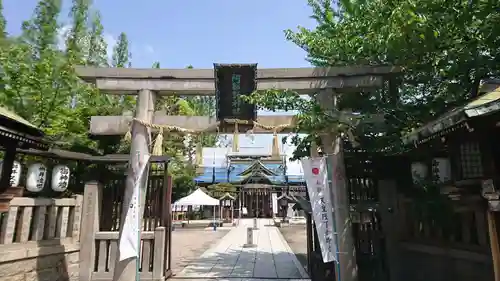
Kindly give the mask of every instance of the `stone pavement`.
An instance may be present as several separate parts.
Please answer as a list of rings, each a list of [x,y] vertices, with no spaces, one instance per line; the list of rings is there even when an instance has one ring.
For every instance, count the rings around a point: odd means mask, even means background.
[[[200,257],[204,252],[215,244],[216,244],[231,230],[221,229],[219,228],[216,232],[212,229],[196,228],[192,229],[188,228],[179,228],[172,232],[171,267],[172,273],[175,275],[179,273],[193,261]]]
[[[197,260],[186,267],[172,279],[198,279],[226,280],[230,278],[231,281],[241,280],[274,279],[304,279],[309,280],[308,275],[302,267],[299,262],[279,231],[273,224],[271,219],[258,219],[258,230],[254,230],[254,243],[257,246],[253,248],[242,248],[246,241],[246,229],[253,226],[253,219],[242,219],[239,224],[220,240],[220,242],[203,253]]]

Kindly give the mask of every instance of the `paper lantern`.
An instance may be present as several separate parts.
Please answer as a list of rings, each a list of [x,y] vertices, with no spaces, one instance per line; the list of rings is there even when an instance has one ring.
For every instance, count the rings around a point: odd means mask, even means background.
[[[26,184],[26,189],[31,192],[40,192],[44,188],[46,180],[47,172],[46,166],[40,163],[35,163],[37,164],[33,164],[28,168]]]
[[[424,179],[427,177],[427,166],[423,163],[419,162],[415,162],[411,164],[411,172],[413,181],[415,182],[419,180]]]
[[[51,189],[57,192],[61,192],[65,191],[68,187],[70,175],[70,170],[67,166],[63,165],[56,165],[53,169],[52,174]]]
[[[439,183],[447,182],[451,180],[451,164],[449,159],[447,158],[437,158],[433,159],[433,165],[437,170],[436,176]]]
[[[19,186],[22,168],[21,164],[17,161],[14,161],[13,164],[12,170],[9,182],[11,187],[17,187]],[[1,177],[3,166],[3,162],[0,162],[0,177]]]
[[[21,175],[22,168],[21,164],[17,161],[14,161],[13,164],[13,168],[11,173],[10,182],[11,187],[15,187],[19,186]]]

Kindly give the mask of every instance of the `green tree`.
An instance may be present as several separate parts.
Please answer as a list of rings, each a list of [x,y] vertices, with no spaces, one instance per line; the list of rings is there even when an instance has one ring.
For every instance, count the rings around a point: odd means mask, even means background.
[[[88,53],[88,31],[87,27],[89,10],[91,3],[87,0],[73,0],[69,16],[72,21],[72,25],[67,35],[66,42],[66,50],[67,62],[71,71],[73,66],[78,65],[85,65],[85,58]],[[82,91],[76,91],[72,93],[71,102],[71,107],[74,108],[80,103],[85,102],[85,97],[82,97],[87,94],[82,88]],[[73,75],[73,79],[70,83],[77,85],[76,75]]]
[[[185,174],[180,172],[175,175],[173,179],[172,200],[174,202],[179,199],[186,196],[196,188],[195,184],[193,180],[193,175],[189,174]]]
[[[89,45],[87,61],[87,65],[101,67],[107,67],[108,63],[107,44],[103,36],[103,27],[101,21],[101,16],[98,11],[94,11],[91,18],[91,25],[89,37]]]
[[[86,64],[84,58],[87,56],[88,52],[89,35],[87,26],[89,17],[89,10],[91,5],[91,1],[87,0],[73,0],[71,10],[69,15],[72,20],[72,26],[69,32],[66,43],[66,51],[71,64],[80,65]]]
[[[491,76],[498,76],[500,69],[498,64],[500,31],[493,27],[500,19],[498,12],[500,5],[499,1],[426,1],[422,0],[412,1],[407,0],[389,1],[353,1],[345,0],[339,2],[339,8],[336,12],[329,5],[329,1],[308,1],[313,10],[313,16],[318,22],[317,28],[313,30],[301,28],[296,32],[286,31],[287,38],[308,51],[310,61],[314,64],[320,66],[359,64],[390,64],[404,66],[405,72],[403,90],[401,98],[402,106],[411,104],[412,110],[401,109],[407,112],[407,119],[427,120],[476,94],[480,79]]]
[[[3,71],[1,78],[4,86],[0,94],[0,100],[4,106],[9,107],[44,130],[51,139],[66,147],[72,147],[76,144],[80,146],[89,146],[93,143],[87,138],[88,122],[88,116],[84,107],[86,104],[82,102],[80,107],[76,107],[72,99],[75,94],[83,97],[87,100],[92,100],[93,89],[89,85],[81,84],[73,69],[74,62],[65,54],[71,55],[76,60],[75,52],[71,48],[83,49],[84,47],[71,42],[83,42],[85,38],[79,38],[75,36],[85,36],[85,31],[73,32],[68,41],[66,53],[58,49],[58,30],[60,26],[57,21],[60,14],[61,1],[52,0],[42,0],[38,4],[34,12],[33,18],[23,23],[22,34],[18,39],[14,40],[10,47],[0,49],[0,61]]]
[[[443,0],[431,1],[420,0],[414,1],[405,0],[389,1],[376,0],[370,1],[348,0],[340,1],[335,9],[331,6],[331,1],[323,0],[309,0],[317,26],[313,29],[299,27],[297,31],[285,30],[286,38],[307,51],[309,61],[316,66],[379,65],[400,65],[404,70],[398,96],[389,96],[388,87],[369,93],[358,93],[340,96],[339,105],[341,109],[350,109],[363,113],[385,113],[387,120],[386,134],[382,136],[370,134],[370,129],[366,130],[358,129],[358,137],[366,140],[375,149],[388,148],[399,149],[401,135],[408,132],[477,94],[477,87],[481,78],[500,75],[499,54],[500,31],[494,27],[500,20],[500,1],[447,1]],[[250,100],[265,108],[276,109],[300,109],[300,130],[307,132],[313,132],[326,128],[321,128],[329,118],[327,114],[321,110],[316,102],[301,100],[295,93],[270,91],[266,93],[255,93]],[[300,147],[308,147],[308,142],[315,136],[310,136],[303,141],[294,138]],[[317,118],[315,124],[310,123]]]
[[[84,150],[91,153],[102,153],[107,154],[112,153],[116,153],[121,149],[125,149],[124,145],[120,145],[122,136],[110,136],[94,138],[94,140],[90,140],[87,136],[86,132],[90,126],[90,116],[115,115],[120,115],[123,109],[117,97],[100,93],[98,90],[91,86],[84,85],[88,87],[84,90],[80,91],[80,100],[75,109],[80,117],[81,125],[80,132],[85,133],[83,136],[77,133],[78,139],[73,142],[73,149]],[[88,49],[86,57],[85,64],[90,66],[107,67],[108,63],[107,44],[103,36],[103,27],[101,21],[101,17],[99,11],[92,11],[90,19],[90,29],[87,35]]]
[[[118,37],[117,43],[116,44],[113,49],[112,60],[111,66],[114,67],[127,67],[131,61],[131,54],[129,50],[129,42],[127,36],[123,31]]]
[[[61,1],[55,0],[43,0],[38,3],[32,20],[23,23],[23,30],[21,48],[30,53],[29,57],[23,58],[19,57],[19,61],[9,60],[9,63],[28,64],[23,66],[23,72],[16,75],[22,75],[18,81],[25,84],[16,85],[17,98],[9,102],[15,110],[51,135],[57,138],[64,134],[64,116],[69,116],[68,112],[73,86],[71,77],[72,73],[61,53],[57,48],[57,33],[60,26],[57,21],[60,14]],[[3,77],[7,80],[11,77]]]
[[[0,40],[3,40],[7,38],[6,25],[6,20],[3,13],[3,0],[0,0]]]
[[[113,49],[111,64],[112,67],[119,67],[117,68],[130,67],[131,65],[131,59],[132,55],[129,49],[129,43],[127,35],[123,31],[118,37],[117,42]],[[119,98],[121,104],[125,110],[131,110],[135,109],[135,96],[130,96],[124,95]]]

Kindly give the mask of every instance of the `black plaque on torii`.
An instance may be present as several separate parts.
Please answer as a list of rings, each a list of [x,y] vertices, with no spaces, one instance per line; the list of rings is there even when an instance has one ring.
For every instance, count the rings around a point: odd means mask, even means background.
[[[255,121],[257,116],[257,109],[255,105],[243,101],[240,97],[251,94],[257,89],[257,85],[256,81],[257,75],[257,64],[214,64],[214,72],[216,96],[216,116],[220,124],[219,130],[223,133],[234,132],[235,125],[224,122],[224,120],[235,119],[250,121],[248,125],[238,125],[239,132],[245,132],[253,127],[252,121]]]

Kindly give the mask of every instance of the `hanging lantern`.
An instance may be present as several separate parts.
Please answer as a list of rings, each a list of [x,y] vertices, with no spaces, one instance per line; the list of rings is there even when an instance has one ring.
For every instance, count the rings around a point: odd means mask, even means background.
[[[427,177],[427,165],[421,162],[415,162],[411,164],[411,170],[412,178],[414,182],[418,181]]]
[[[433,168],[436,168],[436,175],[438,182],[443,183],[443,182],[447,182],[451,180],[451,167],[450,160],[447,158],[436,158],[434,159],[433,160]]]
[[[51,186],[52,190],[56,191],[57,192],[64,192],[68,187],[70,175],[70,170],[67,166],[63,165],[56,165],[53,170],[52,173],[52,177]]]
[[[32,165],[28,168],[26,184],[26,189],[31,192],[40,192],[44,188],[46,180],[47,171],[46,166],[40,163],[37,163]]]
[[[10,186],[13,187],[17,187],[19,186],[22,168],[21,164],[17,161],[14,161],[13,163],[12,170],[10,178]],[[3,167],[3,162],[0,162],[0,178],[1,176],[1,175]]]
[[[15,187],[19,186],[22,168],[21,164],[17,161],[14,161],[10,179],[10,183],[11,187]],[[0,170],[1,172],[1,167]]]

